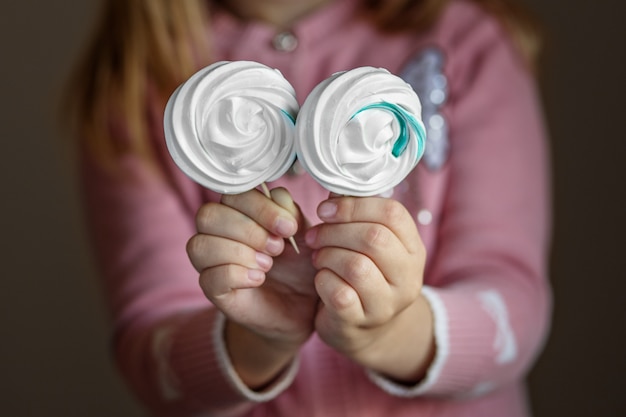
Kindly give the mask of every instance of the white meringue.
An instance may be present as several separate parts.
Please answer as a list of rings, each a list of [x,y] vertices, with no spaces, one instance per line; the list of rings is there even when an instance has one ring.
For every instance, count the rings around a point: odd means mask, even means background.
[[[272,181],[283,175],[295,160],[295,130],[294,121],[299,109],[294,89],[279,71],[258,63],[249,61],[221,61],[204,68],[193,75],[172,94],[165,109],[164,128],[167,147],[174,161],[183,172],[195,181],[208,188],[219,193],[232,194],[248,191],[267,181]]]
[[[307,98],[300,110],[296,124],[296,152],[299,161],[309,174],[328,190],[342,195],[369,196],[385,193],[402,181],[417,164],[424,152],[425,129],[421,119],[421,102],[411,86],[400,78],[381,68],[363,67],[335,74],[318,85]]]

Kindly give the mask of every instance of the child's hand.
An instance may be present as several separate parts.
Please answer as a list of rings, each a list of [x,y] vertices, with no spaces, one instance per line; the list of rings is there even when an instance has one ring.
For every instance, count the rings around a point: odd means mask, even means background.
[[[315,270],[310,262],[311,251],[303,244],[304,218],[286,190],[276,188],[272,193],[273,201],[256,190],[237,195],[224,195],[220,204],[208,203],[199,210],[196,219],[198,233],[188,243],[187,251],[193,265],[200,273],[200,284],[206,297],[227,316],[226,340],[233,362],[244,380],[252,386],[260,386],[287,363],[311,334],[318,298],[313,285]],[[295,235],[302,252],[299,256],[283,239]],[[267,350],[267,363],[255,363],[262,355],[263,347]]]
[[[413,219],[406,209],[396,201],[384,198],[332,197],[318,206],[318,214],[324,223],[308,230],[305,241],[314,249],[313,264],[319,271],[315,278],[316,289],[322,301],[316,317],[316,329],[320,337],[328,344],[362,365],[401,380],[414,381],[421,377],[433,353],[432,330],[432,317],[426,302],[420,295],[426,254]]]

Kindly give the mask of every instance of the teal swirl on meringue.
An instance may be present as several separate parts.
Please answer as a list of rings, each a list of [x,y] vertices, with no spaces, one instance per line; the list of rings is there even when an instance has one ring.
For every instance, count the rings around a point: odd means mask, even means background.
[[[285,110],[283,109],[281,109],[281,112],[291,121],[292,125],[294,125],[295,127],[296,121],[295,117]]]
[[[316,86],[304,102],[297,117],[295,146],[298,159],[305,170],[319,183],[328,190],[341,195],[370,196],[387,193],[403,180],[416,166],[424,152],[426,132],[421,119],[421,104],[415,91],[402,79],[381,68],[361,67],[334,74]]]
[[[403,154],[407,147],[411,136],[410,129],[414,132],[417,142],[416,159],[418,160],[423,156],[425,148],[425,140],[426,136],[423,124],[403,108],[395,104],[383,101],[378,103],[373,103],[365,106],[358,110],[352,117],[353,118],[362,112],[373,109],[379,109],[387,111],[394,115],[399,125],[400,132],[397,139],[394,143],[392,150],[392,156],[397,157]]]

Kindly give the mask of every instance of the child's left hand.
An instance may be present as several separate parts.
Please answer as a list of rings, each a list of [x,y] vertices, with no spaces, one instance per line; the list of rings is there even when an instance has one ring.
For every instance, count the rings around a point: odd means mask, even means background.
[[[426,257],[425,249],[411,215],[398,201],[385,198],[332,197],[319,205],[317,214],[325,222],[307,231],[306,243],[314,249],[313,264],[318,270],[314,282],[321,301],[315,322],[317,334],[329,345],[363,366],[402,381],[415,382],[422,377],[434,353],[432,329],[432,315],[426,302],[420,294]]]

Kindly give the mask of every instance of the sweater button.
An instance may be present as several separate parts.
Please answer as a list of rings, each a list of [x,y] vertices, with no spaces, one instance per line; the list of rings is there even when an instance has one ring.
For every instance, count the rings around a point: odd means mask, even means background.
[[[428,210],[427,209],[423,209],[419,211],[417,215],[417,219],[418,223],[424,226],[430,225],[432,223],[433,217],[432,213]]]
[[[272,40],[272,45],[277,51],[284,52],[292,52],[297,48],[298,44],[298,40],[294,34],[290,32],[281,32],[276,35]]]

